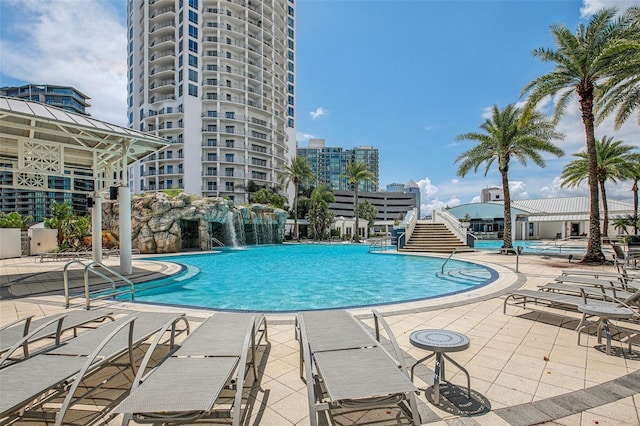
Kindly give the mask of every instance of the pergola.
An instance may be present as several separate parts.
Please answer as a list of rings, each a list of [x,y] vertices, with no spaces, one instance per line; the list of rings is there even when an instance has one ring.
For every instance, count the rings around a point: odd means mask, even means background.
[[[3,179],[0,186],[24,190],[77,193],[87,194],[86,187],[87,180],[93,181],[92,231],[93,235],[93,260],[102,260],[102,197],[112,187],[117,187],[120,204],[119,218],[120,232],[120,273],[127,274],[132,273],[131,254],[131,198],[127,173],[127,167],[132,163],[156,151],[169,143],[164,139],[36,102],[16,98],[0,96],[0,174],[11,175],[13,179]],[[50,187],[50,177],[64,178],[69,180],[68,188]]]

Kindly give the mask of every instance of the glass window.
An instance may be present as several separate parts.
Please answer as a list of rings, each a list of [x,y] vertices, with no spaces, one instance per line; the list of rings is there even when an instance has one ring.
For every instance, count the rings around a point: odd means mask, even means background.
[[[188,86],[188,91],[189,95],[196,97],[198,96],[198,90],[196,85],[190,84]]]
[[[198,72],[194,70],[190,69],[188,71],[188,76],[189,80],[194,82],[198,82]]]
[[[192,40],[189,40],[189,51],[196,53],[198,52],[198,43]]]
[[[189,54],[188,57],[189,66],[197,67],[198,65],[198,58],[194,55]]]
[[[189,36],[196,38],[198,37],[198,28],[192,25],[189,25]]]
[[[189,21],[197,24],[198,22],[198,14],[195,12],[191,10],[189,10]]]
[[[198,0],[189,0],[189,6],[196,9],[198,8]]]
[[[234,162],[234,154],[225,154],[225,161],[228,162]]]

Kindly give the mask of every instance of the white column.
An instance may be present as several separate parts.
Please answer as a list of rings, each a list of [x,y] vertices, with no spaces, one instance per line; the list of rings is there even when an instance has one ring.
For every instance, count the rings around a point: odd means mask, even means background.
[[[99,194],[95,193],[93,199],[93,204],[91,216],[92,218],[92,257],[94,261],[101,262],[102,260],[102,247],[103,243],[102,238],[102,200]]]
[[[120,239],[120,273],[123,275],[128,275],[132,273],[132,243],[131,238],[132,234],[131,223],[131,199],[130,188],[123,185],[119,187],[118,199],[119,197],[119,217]]]

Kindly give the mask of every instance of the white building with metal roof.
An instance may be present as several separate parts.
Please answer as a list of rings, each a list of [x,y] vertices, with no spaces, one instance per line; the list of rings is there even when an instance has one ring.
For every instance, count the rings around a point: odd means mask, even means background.
[[[519,200],[511,200],[513,235],[515,239],[562,239],[585,236],[588,231],[589,219],[589,197],[567,197],[565,198],[554,198]],[[481,238],[500,239],[504,230],[504,213],[503,201],[485,203],[472,203],[453,207],[447,210],[459,219],[469,215],[472,231]],[[617,229],[613,225],[613,219],[622,216],[633,215],[633,205],[615,200],[608,200],[609,220],[608,236],[620,235],[622,231]],[[604,214],[601,209],[600,216],[603,221]]]

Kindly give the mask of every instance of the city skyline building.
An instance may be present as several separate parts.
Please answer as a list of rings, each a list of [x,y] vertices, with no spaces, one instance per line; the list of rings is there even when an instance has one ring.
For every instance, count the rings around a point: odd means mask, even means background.
[[[325,139],[310,139],[307,147],[297,147],[297,155],[306,158],[311,166],[316,180],[315,185],[325,184],[330,191],[346,191],[353,190],[346,177],[346,168],[348,163],[354,161],[365,162],[374,176],[373,182],[361,181],[358,190],[361,192],[378,192],[379,170],[379,153],[377,149],[372,146],[362,146],[349,149],[345,149],[341,147],[327,147]]]
[[[248,189],[251,182],[260,187],[272,187],[278,184],[279,173],[295,153],[295,4],[293,0],[232,1],[210,0],[128,0],[128,127],[165,138],[171,142],[170,146],[129,168],[129,183],[133,193],[170,189],[181,189],[188,193],[210,197],[225,197],[240,203],[248,201]]]
[[[69,177],[48,175],[35,180],[43,179],[42,185],[48,190],[22,189],[14,188],[15,176],[11,170],[14,166],[9,163],[0,161],[0,167],[4,169],[0,173],[0,211],[4,213],[17,212],[23,217],[31,216],[35,222],[40,222],[50,215],[50,208],[53,203],[68,203],[76,215],[83,216],[89,213],[88,199],[94,189],[94,181],[90,170],[74,170],[74,178]],[[73,87],[47,84],[29,84],[21,86],[0,88],[0,95],[41,103],[71,112],[88,116],[91,115],[85,110],[90,106],[89,97]],[[58,161],[57,156],[53,158],[47,158],[51,153],[33,148],[33,154],[49,161]],[[83,174],[87,175],[86,179],[78,178]]]
[[[85,115],[90,115],[86,109],[90,107],[90,98],[75,88],[70,86],[64,86],[48,84],[28,84],[21,86],[4,87],[0,88],[0,95],[18,98],[42,103],[60,108],[68,111]]]

